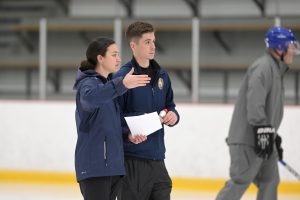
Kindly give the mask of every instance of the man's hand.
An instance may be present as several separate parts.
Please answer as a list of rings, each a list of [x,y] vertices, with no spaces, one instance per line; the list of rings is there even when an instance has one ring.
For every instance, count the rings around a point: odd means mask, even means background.
[[[264,159],[269,159],[273,151],[274,138],[275,128],[269,125],[265,125],[267,126],[258,126],[254,127],[254,131],[255,137],[254,135],[255,141],[255,151],[258,156]]]
[[[177,121],[177,114],[176,116],[175,112],[171,111],[168,111],[165,117],[162,118],[162,123],[163,123],[169,126],[175,125],[175,124]]]
[[[275,143],[278,154],[278,157],[279,161],[283,160],[283,149],[281,145],[282,141],[282,140],[281,136],[277,134],[275,139]]]
[[[130,133],[128,136],[129,141],[135,144],[138,144],[146,140],[147,138],[147,136],[143,135],[138,135],[134,136]]]

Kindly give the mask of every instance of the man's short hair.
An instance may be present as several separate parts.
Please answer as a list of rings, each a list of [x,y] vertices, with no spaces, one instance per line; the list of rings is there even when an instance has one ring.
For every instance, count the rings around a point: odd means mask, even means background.
[[[149,23],[138,21],[129,25],[126,31],[125,35],[128,43],[129,43],[134,39],[140,39],[144,33],[148,33],[155,32],[153,25]]]

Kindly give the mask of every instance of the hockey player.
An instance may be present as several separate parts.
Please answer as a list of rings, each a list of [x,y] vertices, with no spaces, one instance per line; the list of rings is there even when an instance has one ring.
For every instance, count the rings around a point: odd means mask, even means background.
[[[285,73],[288,69],[288,65],[292,63],[294,55],[299,52],[299,45],[293,32],[287,28],[281,27],[272,27],[267,32],[265,36],[265,41],[267,49],[266,53],[252,64],[248,70],[242,82],[233,114],[227,141],[229,148],[231,160],[230,169],[230,180],[227,181],[224,187],[217,196],[216,200],[239,200],[252,182],[256,185],[258,189],[257,200],[277,200],[277,189],[279,182],[278,159],[282,159],[281,139],[277,132],[281,122],[283,114],[284,94],[283,78]]]

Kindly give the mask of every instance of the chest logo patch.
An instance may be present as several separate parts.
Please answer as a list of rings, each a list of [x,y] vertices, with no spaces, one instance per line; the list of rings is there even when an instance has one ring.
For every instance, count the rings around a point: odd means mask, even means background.
[[[161,78],[159,78],[158,83],[158,87],[161,91],[163,89],[164,83],[163,79]]]

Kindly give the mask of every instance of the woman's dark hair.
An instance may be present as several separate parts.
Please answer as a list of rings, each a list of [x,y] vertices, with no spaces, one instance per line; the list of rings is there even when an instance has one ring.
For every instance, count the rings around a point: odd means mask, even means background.
[[[110,45],[115,44],[115,41],[109,38],[105,38],[101,37],[94,39],[88,46],[86,52],[86,60],[81,61],[80,70],[83,71],[92,69],[93,71],[96,67],[98,62],[97,60],[97,57],[98,55],[105,56],[107,49]]]

